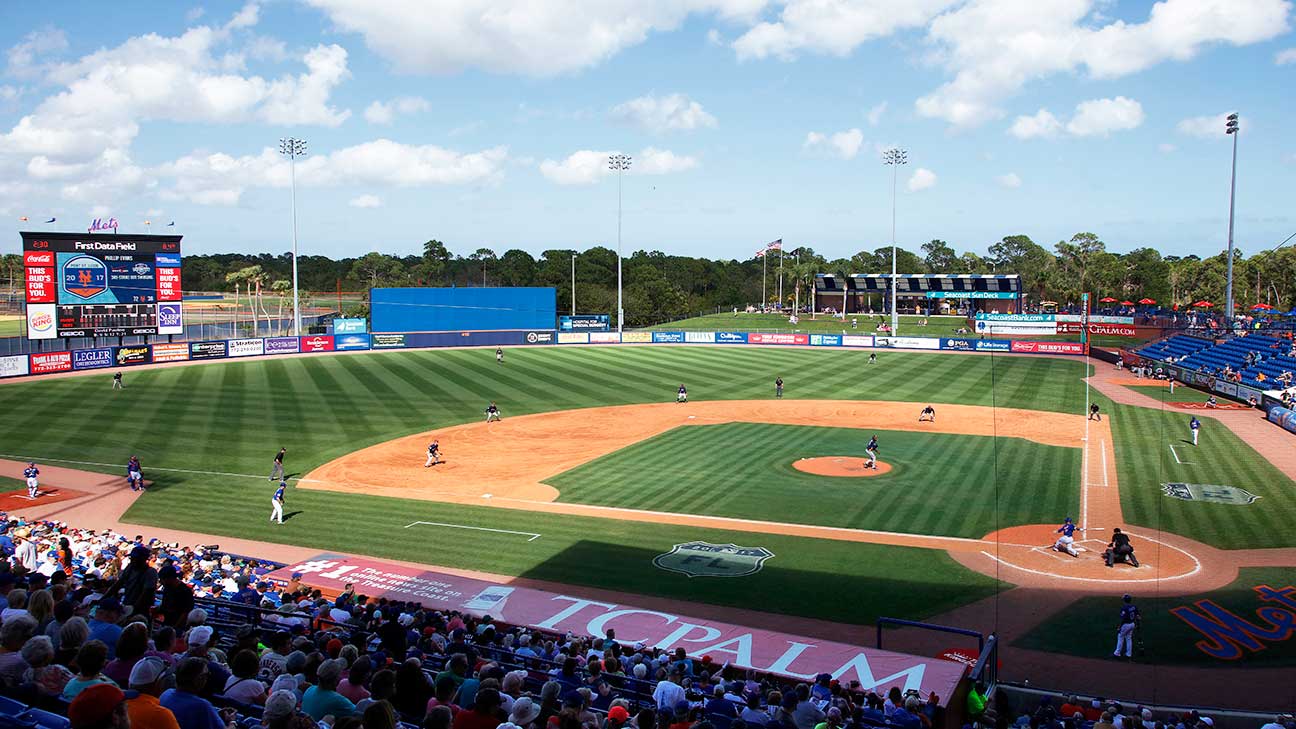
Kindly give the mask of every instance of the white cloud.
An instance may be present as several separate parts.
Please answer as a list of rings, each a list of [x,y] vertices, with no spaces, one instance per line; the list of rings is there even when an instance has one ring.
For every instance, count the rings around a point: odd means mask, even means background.
[[[362,194],[350,200],[348,204],[353,207],[360,208],[377,208],[382,206],[382,201],[378,196],[370,194]]]
[[[915,192],[928,189],[935,186],[938,179],[935,173],[925,168],[919,167],[914,172],[907,183],[907,189],[911,192]]]
[[[1278,65],[1296,64],[1296,47],[1279,51],[1275,56],[1275,63]]]
[[[900,30],[925,26],[938,13],[958,0],[918,0],[861,2],[849,0],[789,0],[782,9],[777,21],[757,24],[732,43],[739,59],[757,59],[771,57],[790,60],[803,50],[845,56],[866,41],[886,36]]]
[[[853,159],[858,153],[863,143],[863,134],[859,128],[852,128],[844,131],[829,134],[813,131],[808,133],[803,144],[803,148],[809,151],[817,151],[826,152],[842,159]]]
[[[247,28],[255,26],[259,20],[259,7],[257,3],[253,2],[245,5],[237,12],[225,26],[226,30],[235,30]]]
[[[89,215],[91,217],[108,217],[111,213],[111,208],[105,205],[95,205],[91,207]]]
[[[1050,138],[1055,136],[1062,130],[1062,124],[1053,114],[1046,109],[1040,109],[1036,114],[1029,116],[1018,116],[1008,132],[1019,139]]]
[[[1164,154],[1169,154],[1175,152],[1177,148],[1174,144],[1168,143],[1162,143],[1158,145],[1158,151]]]
[[[708,30],[706,37],[709,44],[718,46],[723,45],[724,41],[720,33],[717,29],[713,28]]]
[[[1009,189],[1015,189],[1020,187],[1022,183],[1021,178],[1015,173],[1010,172],[1004,175],[999,176],[995,178],[997,183],[1002,187]]]
[[[884,101],[870,108],[866,114],[867,120],[870,126],[877,126],[880,122],[888,107],[888,102]]]
[[[539,170],[544,177],[559,185],[584,185],[591,184],[614,173],[608,168],[608,157],[616,152],[604,151],[580,150],[559,161],[547,158],[540,163]],[[634,156],[630,170],[626,174],[661,175],[684,171],[698,167],[699,162],[695,157],[677,154],[670,151],[647,147]]]
[[[1098,99],[1081,102],[1076,108],[1076,113],[1067,125],[1067,132],[1075,136],[1108,136],[1111,132],[1134,129],[1141,125],[1145,117],[1141,106],[1137,101],[1121,96],[1111,99]]]
[[[767,0],[672,0],[668,2],[643,2],[639,0],[565,0],[561,2],[535,2],[531,0],[389,0],[381,3],[370,0],[306,0],[308,4],[323,11],[340,31],[360,34],[373,52],[391,61],[400,71],[426,73],[452,73],[470,67],[501,73],[516,73],[542,77],[571,72],[600,63],[623,50],[642,43],[651,33],[676,30],[690,14],[708,14],[727,21],[750,20],[765,6]]]
[[[397,115],[409,115],[428,111],[431,107],[428,101],[420,97],[405,96],[396,98],[389,102],[374,101],[364,110],[364,118],[372,124],[386,125],[392,123]]]
[[[10,48],[7,53],[7,63],[6,74],[16,78],[34,78],[43,74],[47,63],[40,60],[41,55],[56,54],[67,49],[69,44],[65,32],[54,28],[45,28],[28,33],[21,42]]]
[[[463,153],[431,145],[415,146],[379,139],[321,155],[308,157],[296,163],[296,178],[299,186],[330,187],[348,185],[415,187],[445,184],[466,184],[490,181],[500,176],[507,159],[507,148],[497,147],[471,153]],[[236,205],[246,189],[256,187],[285,188],[289,183],[289,163],[272,148],[265,148],[259,154],[236,157],[222,153],[195,152],[150,170],[151,174],[170,183],[161,193],[165,199],[185,199],[199,204]]]
[[[1222,0],[1164,0],[1153,4],[1144,22],[1102,19],[1095,11],[1097,0],[1061,0],[1044,4],[1013,0],[971,0],[931,21],[927,39],[935,48],[931,58],[954,74],[954,78],[915,102],[920,115],[943,119],[956,126],[974,126],[1003,115],[997,104],[1029,82],[1056,74],[1085,70],[1092,78],[1111,79],[1134,73],[1166,61],[1186,61],[1212,45],[1227,44],[1240,46],[1271,39],[1288,31],[1289,0],[1253,0],[1244,4]]]
[[[1064,132],[1076,137],[1095,136],[1108,136],[1111,132],[1133,129],[1141,125],[1145,118],[1141,105],[1137,101],[1121,96],[1111,99],[1097,99],[1084,101],[1078,104],[1071,119],[1065,124],[1047,109],[1041,109],[1033,115],[1017,117],[1008,130],[1010,134],[1019,139],[1053,138]]]
[[[706,127],[714,127],[718,124],[716,118],[704,110],[700,104],[679,93],[674,93],[663,96],[644,95],[615,106],[610,112],[613,119],[656,134],[674,131],[686,131]]]
[[[1225,138],[1226,117],[1233,112],[1222,112],[1218,114],[1198,116],[1184,119],[1177,123],[1176,128],[1179,133],[1190,136],[1202,138]],[[1244,132],[1245,130],[1245,120],[1240,120]]]
[[[187,23],[193,23],[202,18],[205,13],[205,9],[201,6],[195,6],[187,11],[184,16]]]

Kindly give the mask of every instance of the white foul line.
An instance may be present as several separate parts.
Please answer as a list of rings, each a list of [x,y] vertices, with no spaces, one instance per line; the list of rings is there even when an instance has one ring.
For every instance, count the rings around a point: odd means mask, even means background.
[[[417,521],[405,526],[406,529],[419,525],[426,525],[472,530],[528,536],[531,537],[526,542],[531,542],[541,537],[541,534],[518,531],[462,525],[445,523],[422,521]]]
[[[1109,487],[1109,480],[1105,447],[1105,442],[1100,438],[1100,450],[1102,466],[1103,484],[1104,488]]]
[[[1181,460],[1177,453],[1173,444],[1169,444],[1168,446],[1171,451],[1176,463],[1183,465],[1194,465],[1190,462],[1185,462]]]

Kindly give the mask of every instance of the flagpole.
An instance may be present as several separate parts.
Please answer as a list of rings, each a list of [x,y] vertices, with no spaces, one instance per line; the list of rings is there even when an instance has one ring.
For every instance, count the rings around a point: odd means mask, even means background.
[[[761,253],[762,261],[762,291],[761,312],[765,310],[767,303],[766,285],[767,283],[767,266],[766,262],[767,258],[767,251],[763,250]]]
[[[783,250],[781,244],[779,248],[780,252],[779,274],[778,289],[778,297],[781,310],[783,299],[783,276],[782,272],[783,262]]]

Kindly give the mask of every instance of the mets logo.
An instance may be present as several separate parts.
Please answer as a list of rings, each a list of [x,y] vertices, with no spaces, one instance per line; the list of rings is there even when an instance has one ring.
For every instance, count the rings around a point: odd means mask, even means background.
[[[64,263],[62,272],[64,288],[68,293],[83,299],[89,299],[107,290],[107,267],[103,262],[93,257],[81,255],[72,258]]]
[[[761,570],[765,561],[774,556],[773,552],[763,547],[744,547],[733,544],[714,544],[701,541],[693,541],[674,545],[671,551],[657,556],[653,560],[654,565],[662,569],[683,574],[689,577],[739,577],[753,574]]]
[[[1199,484],[1175,482],[1162,484],[1163,494],[1175,498],[1187,501],[1197,501],[1233,505],[1250,505],[1261,497],[1253,494],[1244,489],[1225,485]]]

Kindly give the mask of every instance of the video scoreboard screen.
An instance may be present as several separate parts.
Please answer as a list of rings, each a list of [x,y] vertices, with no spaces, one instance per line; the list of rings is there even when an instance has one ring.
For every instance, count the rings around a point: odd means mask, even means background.
[[[183,333],[180,236],[133,236],[129,235],[22,232],[26,296],[28,339],[42,339],[170,334]]]

